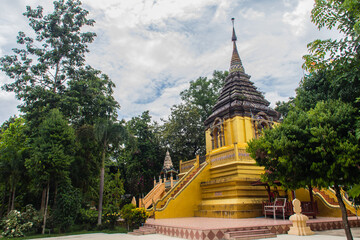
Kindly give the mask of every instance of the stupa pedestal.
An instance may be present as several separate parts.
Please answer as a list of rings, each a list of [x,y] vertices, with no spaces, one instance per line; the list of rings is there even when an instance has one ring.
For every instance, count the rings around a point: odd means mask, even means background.
[[[306,222],[308,219],[308,217],[302,214],[301,213],[301,204],[300,200],[296,199],[294,199],[292,203],[293,203],[293,207],[295,214],[290,216],[289,220],[293,223],[293,227],[290,227],[290,229],[288,232],[288,234],[293,235],[305,236],[309,235],[313,235],[315,233],[310,229],[311,228],[306,226]]]

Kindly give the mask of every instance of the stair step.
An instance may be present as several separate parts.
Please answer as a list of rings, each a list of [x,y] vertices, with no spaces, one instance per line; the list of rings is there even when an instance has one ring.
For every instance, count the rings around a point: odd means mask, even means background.
[[[229,239],[230,240],[250,240],[257,239],[272,238],[276,238],[277,236],[276,234],[272,233],[265,233],[267,234],[263,234],[249,235],[239,236]]]
[[[142,226],[138,229],[145,230],[155,230],[155,228],[151,226]]]
[[[264,234],[268,234],[271,233],[269,229],[265,228],[262,229],[250,230],[234,231],[225,233],[225,238],[227,238],[227,239],[239,236],[250,235]]]
[[[134,229],[133,232],[129,232],[128,234],[135,235],[140,235],[155,234],[156,232],[156,228],[149,226],[143,226],[138,229]]]

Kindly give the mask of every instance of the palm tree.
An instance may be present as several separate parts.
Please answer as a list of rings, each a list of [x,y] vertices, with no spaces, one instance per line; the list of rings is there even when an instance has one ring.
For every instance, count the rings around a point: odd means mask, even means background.
[[[94,127],[95,135],[96,139],[101,146],[101,158],[100,181],[99,193],[98,214],[98,225],[101,225],[102,208],[103,202],[104,181],[105,167],[105,161],[107,153],[109,153],[112,148],[119,146],[122,141],[126,138],[127,134],[125,127],[120,123],[112,120],[106,119],[101,119],[96,123]]]

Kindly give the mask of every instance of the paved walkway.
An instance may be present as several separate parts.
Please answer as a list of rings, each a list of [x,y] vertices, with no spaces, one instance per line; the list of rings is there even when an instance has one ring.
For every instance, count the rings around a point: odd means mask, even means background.
[[[75,235],[51,238],[51,240],[179,240],[183,238],[172,237],[158,234],[154,234],[138,236],[131,235],[125,234],[114,234],[94,233],[96,234],[91,234]],[[278,235],[277,238],[269,238],[267,239],[292,240],[342,240],[346,239],[345,234],[343,228],[338,230],[324,231],[319,232],[315,232],[315,235],[309,236],[296,236],[284,234],[282,235]],[[352,231],[355,240],[360,240],[360,228],[353,228]],[[49,238],[41,238],[45,240],[49,240]]]
[[[203,230],[212,229],[226,229],[244,227],[252,227],[257,226],[261,227],[265,226],[284,225],[292,225],[291,221],[287,219],[285,220],[277,218],[278,219],[260,217],[258,218],[243,218],[239,219],[231,218],[216,218],[194,217],[190,217],[188,218],[180,218],[156,219],[149,218],[146,222],[146,224],[167,226],[170,227],[186,228]],[[315,219],[309,219],[306,224],[313,223],[325,223],[333,221],[341,221],[341,218],[329,217],[318,217]],[[356,217],[349,217],[348,220],[356,220]]]
[[[147,219],[147,224],[153,224],[171,226],[182,228],[188,228],[205,230],[208,229],[231,228],[253,226],[285,225],[291,222],[287,220],[267,218],[234,219],[199,218],[175,218],[171,219],[160,219],[156,220],[152,219]],[[183,239],[176,237],[172,237],[160,234],[156,234],[137,236],[125,234],[116,234],[94,233],[92,234],[72,235],[70,236],[54,237],[50,239],[53,240],[103,240],[168,240]],[[296,236],[284,234],[278,235],[277,238],[272,238],[270,239],[291,240],[337,240],[346,239],[344,230],[342,228],[337,230],[319,231],[314,233],[316,235],[308,236]],[[352,233],[355,240],[360,240],[360,227],[358,228],[352,228]],[[325,222],[335,220],[331,218],[322,218],[320,217],[316,219],[311,219],[307,222]],[[41,238],[49,240],[50,238]]]

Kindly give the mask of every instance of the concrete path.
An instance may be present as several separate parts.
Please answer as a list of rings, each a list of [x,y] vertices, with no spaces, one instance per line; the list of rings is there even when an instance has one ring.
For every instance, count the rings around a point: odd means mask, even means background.
[[[171,237],[159,234],[154,234],[138,236],[131,235],[125,234],[113,234],[97,233],[92,234],[74,235],[69,236],[55,237],[50,240],[179,240],[183,238]],[[309,236],[296,236],[284,234],[282,235],[278,235],[277,238],[269,238],[267,239],[292,240],[342,240],[346,239],[345,234],[343,229],[338,230],[333,230],[327,231],[315,232],[315,235]],[[352,228],[352,232],[355,240],[360,240],[360,228]],[[49,240],[51,238],[41,238],[41,239],[45,240]]]

